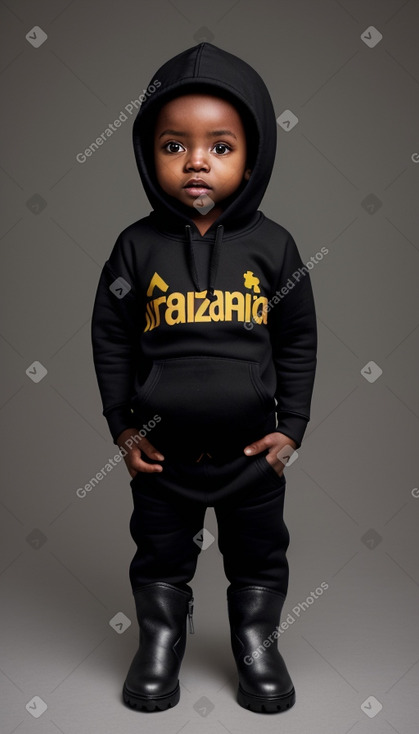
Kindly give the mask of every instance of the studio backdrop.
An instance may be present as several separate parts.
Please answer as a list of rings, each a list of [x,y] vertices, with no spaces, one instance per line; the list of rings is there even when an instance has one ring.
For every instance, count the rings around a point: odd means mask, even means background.
[[[5,0],[1,3],[0,92],[3,101],[0,175],[3,205],[0,233],[2,379],[0,385],[2,440],[0,599],[1,618],[0,727],[4,734],[37,732],[75,734],[151,731],[251,732],[256,724],[264,730],[334,734],[370,732],[412,734],[417,731],[419,560],[418,556],[419,334],[419,137],[418,0],[213,0],[209,3],[176,0],[100,2],[73,0]],[[202,41],[208,41],[246,60],[265,80],[275,108],[278,135],[276,163],[260,210],[292,233],[313,285],[319,335],[318,364],[309,424],[302,445],[286,468],[285,518],[290,534],[290,584],[278,643],[297,688],[297,705],[280,718],[256,717],[235,704],[236,674],[229,641],[224,575],[213,508],[207,509],[196,576],[191,583],[195,597],[195,635],[189,636],[182,671],[182,702],[156,721],[122,707],[120,689],[139,637],[127,568],[136,549],[128,531],[132,504],[128,473],[104,419],[92,358],[90,330],[93,302],[100,272],[121,230],[151,212],[137,170],[132,143],[132,126],[152,75],[164,61]]]

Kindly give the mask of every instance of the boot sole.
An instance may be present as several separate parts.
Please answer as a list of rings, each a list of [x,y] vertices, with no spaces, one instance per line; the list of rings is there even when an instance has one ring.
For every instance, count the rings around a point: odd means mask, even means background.
[[[287,694],[271,698],[253,695],[245,692],[239,683],[237,698],[239,705],[246,709],[260,713],[277,713],[285,711],[289,709],[295,704],[296,698],[294,686]]]
[[[180,687],[178,682],[176,689],[169,694],[163,696],[153,697],[149,697],[134,693],[128,690],[124,683],[123,690],[123,697],[124,703],[134,710],[152,712],[165,710],[178,704],[180,697]]]

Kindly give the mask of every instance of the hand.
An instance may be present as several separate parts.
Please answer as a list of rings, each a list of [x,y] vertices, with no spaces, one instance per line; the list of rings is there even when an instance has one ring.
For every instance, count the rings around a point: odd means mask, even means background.
[[[287,446],[291,446],[294,450],[298,447],[294,440],[282,433],[278,432],[273,432],[245,447],[244,452],[247,455],[254,455],[260,453],[268,448],[270,450],[265,458],[272,466],[275,471],[281,476],[286,465],[278,459],[277,455],[281,449]]]
[[[136,476],[138,472],[159,472],[163,471],[163,467],[159,464],[150,464],[141,459],[143,451],[149,459],[164,461],[164,456],[149,442],[147,438],[140,436],[137,428],[131,428],[123,431],[116,440],[119,447],[124,449],[127,453],[124,457],[125,462],[129,473],[132,478]]]

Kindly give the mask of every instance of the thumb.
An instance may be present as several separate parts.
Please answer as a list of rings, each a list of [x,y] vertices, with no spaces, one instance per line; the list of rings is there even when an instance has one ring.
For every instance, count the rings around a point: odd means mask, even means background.
[[[155,458],[158,460],[164,460],[164,456],[146,437],[142,438],[142,443],[141,447],[149,458]]]
[[[247,455],[252,455],[258,453],[263,450],[265,446],[262,440],[254,442],[253,443],[244,448],[244,453]]]

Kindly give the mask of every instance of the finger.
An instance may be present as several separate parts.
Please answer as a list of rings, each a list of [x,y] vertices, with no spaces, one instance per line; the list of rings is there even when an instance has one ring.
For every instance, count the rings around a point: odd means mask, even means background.
[[[162,453],[158,451],[158,450],[147,438],[143,438],[140,445],[141,450],[151,459],[155,459],[161,461],[165,459]]]
[[[265,456],[266,460],[270,463],[273,469],[277,472],[279,476],[282,476],[285,466],[285,465],[281,460],[277,458],[277,454],[276,451],[271,451]]]
[[[243,450],[246,455],[251,455],[259,453],[267,448],[268,444],[265,436],[263,438],[250,444]]]
[[[163,467],[159,464],[151,464],[146,462],[139,458],[135,463],[136,464],[131,464],[132,470],[137,470],[133,476],[131,469],[129,472],[133,479],[138,472],[144,473],[148,473],[159,472],[163,471]]]
[[[159,464],[146,462],[143,457],[144,455],[154,461],[152,447],[148,448],[150,455],[145,452],[143,446],[141,451],[138,447],[130,452],[130,455],[125,458],[125,461],[128,471],[133,479],[138,472],[149,473],[163,470],[163,467]]]
[[[149,442],[150,453],[146,454],[150,457],[148,458],[153,458],[161,461],[164,460],[164,455],[155,447]]]

